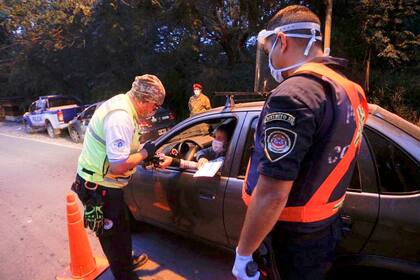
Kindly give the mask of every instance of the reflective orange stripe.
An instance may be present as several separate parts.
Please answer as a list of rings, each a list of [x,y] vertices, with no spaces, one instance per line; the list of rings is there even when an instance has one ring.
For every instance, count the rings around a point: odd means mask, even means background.
[[[289,207],[284,208],[280,217],[279,220],[283,221],[292,222],[302,222],[304,223],[320,221],[332,216],[340,209],[344,202],[345,194],[339,199],[329,203],[318,205],[309,206],[307,205],[303,206]]]
[[[358,85],[347,79],[323,64],[317,63],[306,63],[295,71],[293,75],[305,73],[311,74],[321,78],[328,78],[333,82],[344,88],[347,95],[353,108],[356,128],[349,146],[343,157],[327,177],[307,203],[303,206],[286,207],[280,216],[278,220],[290,222],[314,222],[323,220],[332,216],[340,209],[344,201],[345,194],[339,199],[332,202],[327,202],[340,181],[346,173],[356,154],[362,140],[356,138],[361,137],[361,131],[362,127],[366,121],[368,116],[368,105],[362,88]],[[248,195],[245,190],[249,167],[249,163],[242,192],[242,198],[248,206],[251,196]],[[363,115],[364,119],[359,121],[359,105],[362,105]],[[359,92],[361,96],[359,99]]]

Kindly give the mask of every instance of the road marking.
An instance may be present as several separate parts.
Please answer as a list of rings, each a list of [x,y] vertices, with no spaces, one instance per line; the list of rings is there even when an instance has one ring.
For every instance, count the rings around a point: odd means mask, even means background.
[[[68,145],[58,143],[54,143],[38,139],[36,139],[20,136],[16,136],[3,133],[0,133],[1,136],[11,137],[12,138],[28,140],[36,142],[44,143],[45,144],[49,144],[57,146],[69,148],[78,150],[82,150],[82,148],[80,147],[76,147]]]

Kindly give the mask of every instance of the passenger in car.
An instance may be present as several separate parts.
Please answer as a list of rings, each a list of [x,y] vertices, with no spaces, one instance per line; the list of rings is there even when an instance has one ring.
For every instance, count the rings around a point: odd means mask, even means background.
[[[169,156],[165,156],[164,160],[159,167],[163,168],[167,168],[169,166],[179,167],[185,169],[199,169],[203,167],[207,162],[212,161],[224,161],[226,152],[230,139],[232,135],[232,128],[227,124],[222,124],[216,128],[214,134],[214,138],[210,147],[203,149],[196,153],[195,157],[196,161],[190,161],[176,158]]]

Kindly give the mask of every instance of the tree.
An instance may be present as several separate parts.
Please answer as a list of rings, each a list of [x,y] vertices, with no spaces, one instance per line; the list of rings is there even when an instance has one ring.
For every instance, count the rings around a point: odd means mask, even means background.
[[[128,90],[135,75],[150,73],[161,77],[168,93],[167,104],[180,118],[187,115],[186,103],[191,93],[191,85],[195,82],[203,83],[207,95],[215,91],[252,91],[255,65],[255,41],[257,33],[266,26],[267,21],[282,7],[292,4],[303,4],[308,6],[324,19],[325,1],[303,0],[210,0],[60,0],[54,1],[32,0],[3,0],[0,5],[0,95],[23,95],[29,99],[54,91],[76,95],[88,102],[94,102]],[[350,66],[346,74],[362,84],[365,79],[365,65],[371,65],[370,86],[367,93],[371,100],[416,122],[420,108],[419,82],[416,74],[418,70],[419,23],[418,0],[347,0],[334,2],[332,37],[332,55],[349,58]]]

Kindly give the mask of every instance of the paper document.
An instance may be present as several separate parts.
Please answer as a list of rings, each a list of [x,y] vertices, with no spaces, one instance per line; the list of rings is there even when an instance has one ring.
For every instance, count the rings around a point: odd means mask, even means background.
[[[214,177],[223,164],[223,161],[210,161],[212,162],[207,162],[204,166],[195,173],[193,177]]]

